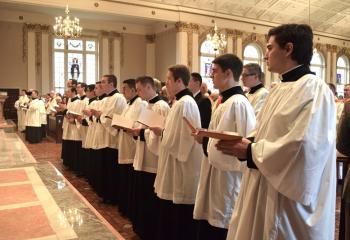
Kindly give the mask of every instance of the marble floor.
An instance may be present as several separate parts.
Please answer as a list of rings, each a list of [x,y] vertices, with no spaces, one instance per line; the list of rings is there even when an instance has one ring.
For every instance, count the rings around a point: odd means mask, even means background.
[[[0,129],[0,197],[0,240],[19,239],[63,239],[125,239],[80,193],[54,165],[54,164],[41,153],[45,152],[42,144],[36,145],[41,156],[37,158],[30,153],[21,139],[22,136],[15,133],[6,133]],[[47,149],[51,159],[58,156],[58,144],[57,149],[51,148]]]
[[[18,140],[24,138],[23,134],[19,133],[5,134],[0,131],[0,139],[6,138],[6,144],[0,144],[0,195],[3,195],[1,191],[10,191],[7,189],[1,189],[2,186],[10,186],[14,184],[22,184],[22,190],[27,192],[26,196],[21,196],[29,198],[33,197],[32,189],[28,186],[31,178],[29,173],[35,171],[42,180],[60,211],[61,221],[60,226],[66,226],[68,233],[73,234],[74,233],[78,236],[71,235],[69,239],[81,238],[86,239],[124,239],[139,240],[138,236],[133,232],[131,222],[118,212],[117,206],[109,204],[104,204],[101,200],[94,192],[84,178],[78,177],[71,171],[63,166],[60,157],[61,145],[55,143],[50,139],[44,139],[42,143],[38,144],[30,144],[24,143]],[[45,217],[45,205],[33,204],[41,201],[38,196],[38,200],[26,199],[34,205],[29,204],[28,208],[24,210],[30,213],[36,212],[36,216],[38,220]],[[40,232],[44,232],[48,237],[39,239],[51,239],[52,233],[55,229],[46,227],[45,222],[50,222],[50,218],[44,221],[40,221],[43,225]],[[336,216],[336,226],[335,239],[338,239],[339,212],[340,206],[340,198],[338,193],[337,199]],[[8,199],[0,200],[0,239],[4,239],[1,235],[2,220],[2,214],[8,216],[11,214],[8,212],[1,213],[3,206],[2,202],[7,203]],[[60,194],[64,192],[70,192],[65,196]],[[21,212],[17,212],[14,216],[24,214]],[[2,153],[8,150],[8,155]],[[42,206],[43,211],[37,206]],[[74,231],[69,233],[69,229]],[[13,238],[16,239],[24,239],[22,238]],[[86,233],[90,231],[90,235]]]

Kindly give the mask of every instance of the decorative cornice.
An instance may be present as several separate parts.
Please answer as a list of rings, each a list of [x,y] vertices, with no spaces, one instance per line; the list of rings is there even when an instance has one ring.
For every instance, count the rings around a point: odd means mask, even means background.
[[[51,26],[49,25],[37,24],[25,23],[24,26],[27,30],[28,31],[43,32],[50,33],[51,31]]]
[[[155,43],[156,35],[154,34],[150,34],[152,35],[145,35],[146,42],[150,44]]]
[[[115,38],[120,38],[122,36],[121,33],[120,33],[113,31],[106,31],[102,30],[101,29],[100,34],[102,37]]]
[[[235,35],[236,31],[231,29],[226,29],[226,33],[228,37],[233,37]]]
[[[195,33],[199,33],[199,26],[198,24],[182,22],[176,22],[175,24],[175,28],[177,32],[185,32],[190,33],[188,32]]]

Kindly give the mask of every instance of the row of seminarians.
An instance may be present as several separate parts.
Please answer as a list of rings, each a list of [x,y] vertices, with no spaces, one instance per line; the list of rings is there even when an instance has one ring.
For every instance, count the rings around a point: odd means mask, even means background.
[[[105,75],[95,89],[98,100],[81,101],[77,98],[75,88],[68,89],[70,99],[67,105],[62,148],[62,159],[66,165],[77,171],[84,171],[97,193],[106,201],[116,201],[120,211],[132,220],[135,232],[145,239],[237,239],[332,239],[334,235],[335,209],[335,109],[334,97],[325,83],[311,73],[309,67],[312,55],[312,29],[306,25],[289,24],[270,29],[266,58],[269,70],[280,74],[283,80],[270,93],[260,111],[257,126],[253,108],[244,94],[238,80],[242,72],[242,61],[231,53],[220,56],[213,61],[212,76],[215,88],[219,89],[222,97],[221,102],[213,112],[208,129],[236,132],[245,137],[238,141],[220,141],[203,137],[191,132],[182,120],[184,116],[197,128],[201,127],[200,113],[191,92],[186,88],[190,79],[190,73],[186,66],[178,65],[169,68],[167,75],[167,91],[177,99],[171,109],[155,94],[152,77],[139,77],[135,83],[129,79],[123,82],[123,95],[116,90],[116,78],[112,75]],[[120,114],[135,121],[143,108],[149,108],[166,117],[165,127],[146,129],[135,124],[133,130],[127,132],[112,128],[110,116]],[[83,118],[76,114],[81,112],[88,117]]]

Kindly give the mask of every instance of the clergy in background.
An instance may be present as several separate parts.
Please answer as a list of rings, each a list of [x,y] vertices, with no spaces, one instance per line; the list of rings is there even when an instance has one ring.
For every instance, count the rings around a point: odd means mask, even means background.
[[[187,67],[183,65],[176,65],[168,68],[166,85],[170,95],[175,96],[176,100],[171,108],[166,121],[164,129],[158,128],[151,128],[158,136],[162,136],[162,140],[160,146],[157,174],[155,182],[155,190],[160,202],[160,207],[158,233],[158,239],[195,239],[196,231],[196,224],[193,218],[193,212],[196,194],[198,185],[200,169],[203,153],[201,147],[191,135],[191,131],[182,118],[185,117],[197,128],[201,127],[199,110],[191,92],[187,87],[190,79],[190,73]]]
[[[234,207],[233,215],[228,232],[228,239],[333,239],[335,223],[336,173],[335,169],[336,161],[335,141],[336,137],[336,110],[333,94],[325,82],[310,71],[310,63],[313,52],[313,34],[309,25],[288,24],[272,28],[268,34],[267,51],[265,57],[269,71],[280,74],[281,82],[272,89],[258,117],[254,138],[244,138],[239,141],[220,141],[217,148],[225,153],[238,157],[247,163],[249,170],[244,173],[242,180],[240,193]]]
[[[249,88],[249,92],[247,93],[247,97],[252,106],[253,106],[256,117],[257,116],[261,109],[264,103],[269,92],[268,91],[264,86],[262,82],[263,74],[261,68],[258,64],[254,63],[250,63],[245,65],[244,64],[242,75],[242,81],[244,86]]]
[[[157,231],[156,224],[158,213],[158,204],[157,197],[154,192],[154,181],[156,176],[159,152],[159,146],[161,137],[156,135],[150,129],[143,127],[145,128],[135,128],[132,132],[134,136],[137,136],[136,151],[133,164],[134,172],[134,188],[133,206],[136,210],[134,211],[133,230],[139,235],[141,239],[155,239]],[[155,81],[150,76],[143,76],[136,79],[136,87],[138,96],[139,96],[148,103],[147,108],[166,118],[170,110],[169,105],[157,95]]]
[[[120,130],[119,134],[118,149],[119,149],[118,162],[120,166],[119,187],[119,198],[118,202],[121,213],[132,219],[132,208],[135,206],[132,206],[133,174],[133,165],[136,149],[136,141],[131,134],[128,134],[125,130]],[[144,101],[137,95],[135,79],[128,79],[123,81],[123,94],[127,101],[127,105],[121,114],[124,117],[128,119],[133,123],[133,127],[137,127],[140,125],[136,122],[142,110],[146,107],[147,103]]]
[[[41,106],[41,100],[39,99],[38,92],[37,90],[32,90],[31,95],[31,100],[28,107],[26,114],[26,132],[25,137],[26,135],[26,140],[30,143],[37,143],[41,142],[42,137],[41,122],[41,116],[40,112]]]
[[[195,137],[203,144],[204,156],[202,162],[199,184],[194,211],[194,218],[200,220],[197,238],[199,240],[209,239],[225,240],[235,202],[239,193],[242,173],[246,168],[245,164],[234,157],[224,154],[216,149],[215,145],[217,144],[218,140],[210,138],[202,138],[199,134]],[[224,54],[214,59],[212,67],[212,76],[214,87],[219,90],[222,97],[220,105],[214,111],[209,126],[209,130],[235,132],[242,136],[246,136],[255,128],[255,116],[253,108],[244,94],[243,90],[239,83],[239,79],[242,72],[243,65],[241,60],[236,56],[232,54]]]
[[[206,96],[202,94],[200,90],[202,83],[202,78],[200,74],[195,72],[193,72],[192,74],[191,72],[191,77],[188,85],[188,89],[191,91],[198,106],[200,112],[201,122],[201,127],[206,129],[208,128],[211,117],[212,112],[211,109],[212,108],[210,99]]]

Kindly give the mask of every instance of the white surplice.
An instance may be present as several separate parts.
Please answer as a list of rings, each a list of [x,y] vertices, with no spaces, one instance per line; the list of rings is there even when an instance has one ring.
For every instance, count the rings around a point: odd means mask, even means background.
[[[136,145],[136,151],[134,159],[133,166],[136,171],[144,171],[150,173],[156,173],[157,171],[158,160],[159,152],[159,147],[161,138],[153,133],[150,129],[145,129],[144,132],[145,141],[141,141],[139,136]],[[166,118],[170,110],[169,106],[164,100],[160,100],[153,104],[149,103],[147,107],[153,111]]]
[[[102,101],[101,111],[102,113],[99,119],[104,132],[104,142],[105,147],[116,149],[118,149],[118,130],[117,130],[111,126],[111,122],[112,122],[110,118],[112,118],[114,114],[122,114],[122,113],[127,107],[127,102],[123,94],[120,93],[115,90],[114,91],[105,97]]]
[[[47,118],[45,104],[44,100],[40,100],[40,113],[41,125],[46,125],[47,123]]]
[[[282,82],[272,89],[261,112],[258,116],[255,139],[251,147],[253,160],[258,169],[247,169],[242,177],[241,189],[234,210],[227,239],[334,239],[336,183],[336,174],[335,170],[336,160],[335,139],[336,109],[333,95],[324,81],[313,75],[308,74],[293,82]]]
[[[90,117],[86,116],[85,119],[87,121],[88,125],[87,131],[86,133],[85,140],[82,145],[82,147],[88,149],[93,147],[94,136],[97,123],[96,120],[97,119],[93,116]],[[93,101],[85,108],[86,110],[91,109],[96,109],[96,107],[99,103],[99,100],[97,99]]]
[[[63,130],[62,137],[63,140],[80,141],[81,141],[81,137],[79,132],[75,121],[73,122],[69,122],[67,118],[65,116],[63,122],[62,126]],[[69,111],[75,112],[79,112],[80,110],[80,100],[78,99],[71,101],[71,99],[69,99],[67,105],[67,113],[69,113]]]
[[[41,119],[40,112],[41,100],[37,99],[35,99],[30,102],[29,101],[29,106],[27,111],[26,114],[26,126],[33,127],[41,127]]]
[[[136,142],[131,135],[130,135],[122,130],[119,131],[118,154],[118,163],[121,164],[132,164],[135,156],[136,148]],[[124,110],[121,115],[126,118],[129,119],[134,122],[133,127],[138,127],[141,125],[137,123],[136,122],[141,112],[141,111],[147,107],[147,102],[143,101],[140,97],[137,97],[132,103],[131,105],[127,105],[127,106]]]
[[[27,95],[22,95],[24,96],[20,96],[18,100],[17,100],[15,104],[15,108],[17,109],[18,123],[18,129],[19,131],[23,131],[25,130],[26,122],[26,110],[24,110],[24,106],[25,108],[29,102],[29,99]]]
[[[191,135],[191,131],[187,125],[183,120],[183,115],[197,128],[201,127],[200,115],[198,107],[192,96],[185,95],[173,104],[166,120],[163,136],[160,146],[157,174],[155,182],[155,192],[159,198],[172,201],[176,204],[194,204],[197,190],[201,164],[203,154],[201,145],[198,144]]]
[[[247,93],[246,95],[249,101],[253,107],[254,109],[255,115],[257,116],[263,106],[264,103],[269,93],[269,91],[264,87],[262,87],[253,93]]]
[[[194,218],[200,220],[207,220],[213,226],[221,228],[228,228],[232,213],[234,204],[239,192],[242,174],[242,171],[245,167],[245,163],[232,156],[226,155],[216,149],[215,145],[219,140],[209,138],[208,147],[208,157],[204,156],[202,162],[200,179],[194,211]],[[210,130],[227,131],[236,132],[242,136],[246,136],[254,129],[256,121],[254,111],[247,98],[243,95],[239,94],[235,94],[217,107],[212,116],[209,127]]]

